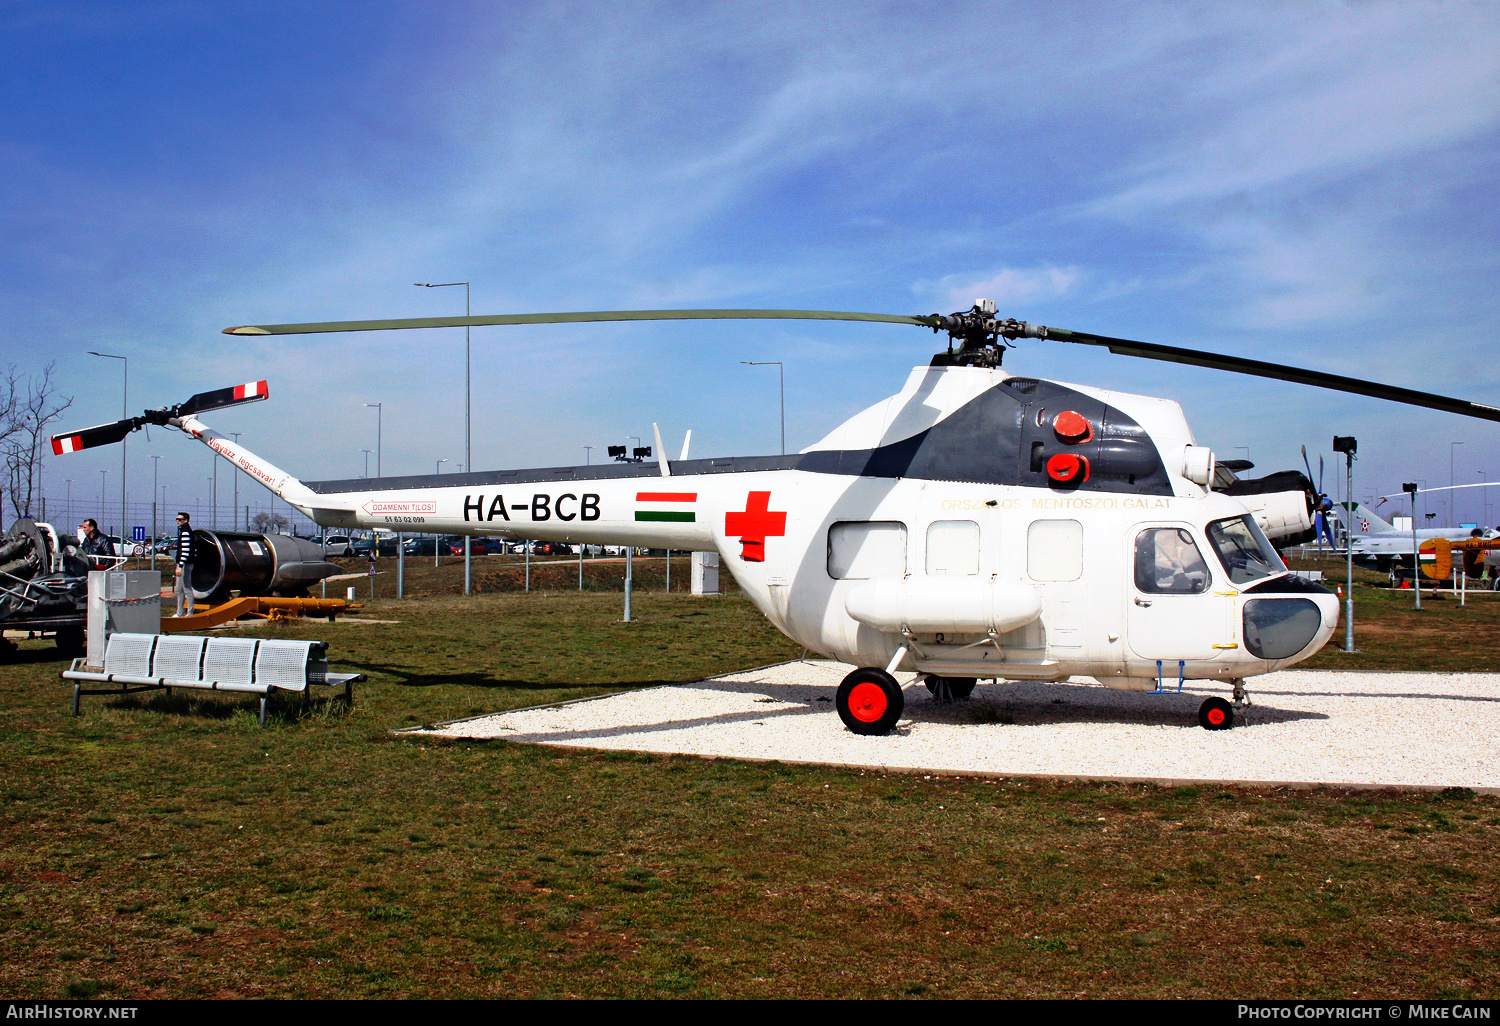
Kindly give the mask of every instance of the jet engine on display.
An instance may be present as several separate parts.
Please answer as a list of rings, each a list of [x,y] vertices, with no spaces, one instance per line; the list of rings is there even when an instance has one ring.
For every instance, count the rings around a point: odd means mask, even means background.
[[[907,324],[948,334],[948,348],[912,371],[901,389],[792,455],[670,460],[665,454],[602,465],[303,483],[206,426],[199,412],[264,396],[265,382],[240,387],[239,397],[206,405],[198,395],[186,404],[60,438],[66,451],[115,440],[144,423],[164,424],[193,435],[324,527],[359,528],[718,552],[723,565],[770,622],[804,647],[856,665],[837,692],[836,711],[855,734],[887,734],[902,715],[905,697],[893,674],[912,671],[939,697],[963,698],[979,680],[1061,681],[1084,675],[1112,687],[1159,691],[1174,679],[1219,682],[1232,694],[1205,700],[1198,717],[1208,729],[1228,728],[1247,699],[1244,680],[1307,659],[1327,641],[1339,619],[1336,595],[1289,572],[1268,535],[1289,543],[1311,534],[1311,482],[1297,473],[1241,482],[1234,473],[1249,464],[1224,461],[1196,442],[1179,405],[1170,400],[1010,373],[1000,367],[1005,348],[1023,338],[1107,347],[1113,353],[1310,384],[1496,421],[1500,410],[1428,393],[1256,361],[999,319],[983,299],[969,311],[927,316],[772,310],[620,311],[249,326],[225,329],[238,336],[461,326],[638,320],[805,319]]]

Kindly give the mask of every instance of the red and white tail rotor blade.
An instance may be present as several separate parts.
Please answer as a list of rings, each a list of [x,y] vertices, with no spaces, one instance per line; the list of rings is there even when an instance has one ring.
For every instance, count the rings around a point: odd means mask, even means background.
[[[180,416],[192,415],[213,410],[267,399],[269,395],[267,381],[262,380],[196,394],[178,407],[176,412]]]
[[[94,447],[112,444],[121,440],[139,425],[136,420],[125,420],[52,436],[53,451],[56,456]]]

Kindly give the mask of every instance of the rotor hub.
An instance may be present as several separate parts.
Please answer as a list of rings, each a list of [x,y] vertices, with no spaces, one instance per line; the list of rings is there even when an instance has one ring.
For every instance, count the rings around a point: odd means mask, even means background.
[[[935,361],[950,365],[989,367],[1000,367],[1007,341],[1019,338],[1048,338],[1047,328],[1011,318],[1000,319],[995,316],[995,304],[989,299],[978,299],[971,309],[947,315],[933,314],[929,320],[933,331],[946,331],[951,339],[948,351],[938,355]]]

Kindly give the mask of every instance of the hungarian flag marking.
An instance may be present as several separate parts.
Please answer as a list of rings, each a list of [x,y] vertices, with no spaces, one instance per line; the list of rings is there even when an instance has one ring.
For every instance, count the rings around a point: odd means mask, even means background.
[[[267,381],[263,380],[257,382],[242,384],[234,386],[234,400],[240,400],[268,396],[268,390]]]
[[[635,521],[674,522],[683,522],[692,523],[696,521],[695,511],[681,509],[679,505],[696,503],[697,492],[638,492],[636,498],[637,504],[648,504],[654,507],[665,507],[650,509],[638,509],[635,513]]]
[[[75,435],[66,437],[53,437],[53,444],[54,454],[59,455],[78,451],[82,448],[81,441],[81,436]]]

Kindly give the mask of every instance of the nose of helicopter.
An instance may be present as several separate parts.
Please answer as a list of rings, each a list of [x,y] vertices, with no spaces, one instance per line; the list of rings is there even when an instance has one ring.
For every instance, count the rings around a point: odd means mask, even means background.
[[[1298,656],[1309,656],[1321,648],[1336,628],[1339,614],[1339,599],[1335,594],[1318,584],[1288,574],[1247,590],[1243,610],[1243,636],[1246,648],[1252,656],[1269,660],[1293,660]]]

